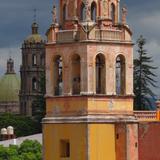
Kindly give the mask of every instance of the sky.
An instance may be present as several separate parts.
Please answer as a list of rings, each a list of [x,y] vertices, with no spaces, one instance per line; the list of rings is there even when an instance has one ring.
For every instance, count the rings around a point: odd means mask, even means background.
[[[18,74],[21,61],[21,46],[23,41],[31,32],[31,25],[33,21],[34,13],[33,11],[35,7],[37,10],[37,21],[39,25],[39,31],[45,38],[45,33],[51,23],[52,17],[51,12],[53,4],[57,4],[59,0],[0,0],[0,75],[4,75],[6,68],[6,61],[10,56],[14,59],[15,63],[15,69]],[[157,74],[157,81],[158,81],[157,85],[160,87],[160,39],[160,0],[156,0],[152,1],[148,0],[121,0],[121,6],[126,5],[128,9],[128,13],[127,20],[128,24],[133,32],[133,40],[135,43],[139,36],[142,35],[146,38],[147,41],[146,48],[148,52],[153,58],[155,66],[159,67],[155,73]],[[160,94],[160,89],[158,88],[154,90],[159,97]],[[136,57],[136,44],[134,50],[134,54]]]

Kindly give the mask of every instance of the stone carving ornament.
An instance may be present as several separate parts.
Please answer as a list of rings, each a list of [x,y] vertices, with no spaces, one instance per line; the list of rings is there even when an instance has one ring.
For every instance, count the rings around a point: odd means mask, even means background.
[[[90,14],[91,9],[89,3],[89,1],[87,0],[83,0],[83,2],[85,5],[85,16],[86,14],[85,18],[86,16],[86,21],[89,21],[91,16],[91,12]]]
[[[103,0],[103,15],[106,16],[107,16],[108,8],[107,0]]]
[[[56,6],[54,4],[52,11],[52,18],[53,24],[57,23],[57,15]]]

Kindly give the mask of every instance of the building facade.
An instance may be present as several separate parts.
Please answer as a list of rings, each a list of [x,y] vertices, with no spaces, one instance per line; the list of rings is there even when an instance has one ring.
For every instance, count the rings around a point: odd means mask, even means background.
[[[46,116],[43,121],[44,160],[60,160],[64,159],[77,160],[138,160],[138,126],[133,114],[133,52],[132,33],[126,22],[127,9],[124,6],[120,22],[120,0],[60,0],[60,14],[59,23],[57,23],[57,11],[55,5],[53,8],[53,23],[50,27],[47,32],[48,41],[46,45],[46,112]]]
[[[7,61],[7,69],[5,75],[2,76],[0,80],[0,113],[9,113],[18,114],[20,113],[20,109],[19,96],[18,97],[20,86],[20,77],[15,73],[14,68],[14,62],[12,58],[9,58]]]
[[[22,64],[20,68],[21,82],[21,87],[19,96],[20,98],[21,114],[32,116],[34,113],[34,102],[38,96],[42,94],[40,86],[40,82],[41,76],[45,75],[44,74],[45,62],[45,42],[41,36],[38,32],[38,25],[35,21],[32,25],[32,34],[25,39],[23,44],[22,45]]]

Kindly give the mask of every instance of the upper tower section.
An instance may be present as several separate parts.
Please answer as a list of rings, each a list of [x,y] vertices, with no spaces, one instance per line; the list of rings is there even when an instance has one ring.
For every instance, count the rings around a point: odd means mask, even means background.
[[[119,6],[120,0],[60,0],[60,23],[63,27],[68,21],[78,20],[79,22],[92,21],[96,22],[100,20],[107,21],[111,23],[116,24],[119,22]]]
[[[120,10],[120,0],[60,0],[59,9],[59,13],[58,15],[55,5],[52,12],[53,16],[53,22],[51,26],[47,32],[48,42],[57,42],[59,43],[89,40],[100,41],[120,41],[131,42],[132,40],[131,35],[132,37],[132,33],[126,21],[127,11],[126,7],[123,7],[121,11]],[[59,19],[59,22],[56,20]],[[57,17],[59,14],[59,18]]]

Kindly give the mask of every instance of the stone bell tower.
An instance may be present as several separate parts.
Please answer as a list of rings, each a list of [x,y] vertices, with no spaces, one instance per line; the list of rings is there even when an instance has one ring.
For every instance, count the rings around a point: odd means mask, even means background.
[[[120,0],[60,0],[60,13],[59,24],[57,21],[57,11],[55,5],[53,8],[53,22],[47,32],[48,41],[46,45],[46,105],[46,116],[43,120],[44,160],[50,160],[52,159],[59,160],[63,159],[76,160],[138,160],[137,131],[137,123],[133,115],[133,52],[132,33],[126,22],[127,9],[124,6],[120,22],[120,11],[119,6]]]
[[[38,25],[35,20],[32,24],[31,29],[32,30],[31,35],[28,36],[24,41],[22,45],[22,64],[20,68],[21,82],[21,87],[19,96],[20,100],[20,110],[21,114],[29,116],[34,116],[36,112],[35,105],[35,101],[39,95],[40,96],[43,95],[40,83],[42,75],[44,75],[45,61],[45,42],[42,37],[38,32]]]

